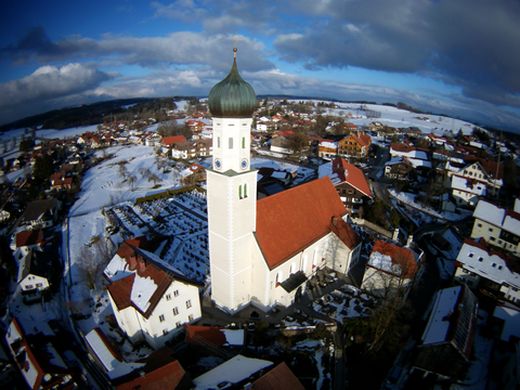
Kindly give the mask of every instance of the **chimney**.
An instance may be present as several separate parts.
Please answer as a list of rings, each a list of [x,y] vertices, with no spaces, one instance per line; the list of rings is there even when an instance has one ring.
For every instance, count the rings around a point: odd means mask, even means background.
[[[396,227],[394,230],[392,239],[397,242],[401,241],[399,239],[400,230],[399,227]]]

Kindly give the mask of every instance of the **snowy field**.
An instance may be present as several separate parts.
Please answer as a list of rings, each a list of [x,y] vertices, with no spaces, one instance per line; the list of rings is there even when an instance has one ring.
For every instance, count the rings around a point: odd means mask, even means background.
[[[343,117],[346,121],[351,122],[359,126],[365,126],[374,122],[378,122],[388,126],[398,128],[417,127],[424,133],[433,133],[439,135],[448,134],[450,131],[456,134],[460,128],[464,134],[470,134],[476,125],[465,121],[444,116],[414,113],[409,111],[390,106],[368,104],[364,105],[357,103],[341,103],[335,102],[337,108],[322,108],[325,114]],[[367,117],[367,112],[362,107],[374,112],[378,112],[382,115],[377,118],[373,118]],[[321,100],[310,100],[316,103]],[[297,102],[301,100],[293,100],[293,102]]]
[[[62,139],[74,137],[78,136],[86,132],[96,132],[98,125],[97,124],[93,125],[77,127],[58,130],[56,129],[44,129],[36,131],[36,137],[46,139]]]
[[[113,157],[101,163],[88,171],[84,176],[81,188],[80,198],[71,209],[69,215],[74,216],[98,210],[104,207],[127,201],[132,201],[140,197],[166,189],[180,186],[180,176],[175,170],[165,173],[157,168],[155,161],[155,155],[152,147],[140,145],[131,145],[108,148],[102,151],[108,155],[113,155]],[[157,185],[151,180],[149,174],[144,172],[148,169],[153,175],[158,177]],[[122,163],[125,167],[126,174],[122,177],[120,167]]]

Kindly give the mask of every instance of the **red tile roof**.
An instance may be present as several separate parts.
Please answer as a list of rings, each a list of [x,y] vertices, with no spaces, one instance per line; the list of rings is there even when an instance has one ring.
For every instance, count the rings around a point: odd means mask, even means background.
[[[132,305],[131,298],[131,292],[134,280],[135,280],[135,274],[130,274],[129,276],[122,278],[111,283],[107,286],[107,290],[114,301],[119,311],[120,311]]]
[[[256,238],[269,268],[273,269],[331,231],[331,218],[335,216],[341,216],[345,214],[346,210],[329,178],[325,177],[301,185],[262,199],[257,202]]]
[[[331,223],[330,227],[332,232],[335,233],[338,238],[351,250],[356,247],[359,242],[359,238],[357,234],[351,226],[345,222],[342,218],[338,217],[333,217]]]
[[[132,380],[116,386],[116,390],[151,390],[174,389],[180,384],[185,375],[185,371],[181,365],[177,360],[175,360],[167,364]]]
[[[39,244],[44,244],[44,235],[41,229],[36,230],[29,230],[20,232],[16,234],[15,239],[16,243],[16,247],[20,247]]]
[[[165,145],[169,146],[170,145],[178,144],[179,143],[183,143],[187,142],[187,140],[185,136],[181,135],[177,135],[173,136],[170,136],[162,138],[161,142]]]
[[[132,306],[145,317],[149,317],[173,280],[173,276],[169,273],[163,270],[147,259],[140,253],[129,245],[130,239],[120,246],[117,253],[127,261],[130,270],[136,271],[137,275],[143,278],[151,278],[157,286],[149,301],[150,304],[146,310],[146,312],[142,312],[140,308],[131,301],[131,293],[135,277],[135,273],[111,283],[107,288],[119,311],[130,306]]]
[[[286,364],[282,362],[252,383],[252,389],[257,390],[302,390],[305,388]]]
[[[226,338],[224,334],[219,327],[215,326],[209,326],[185,325],[186,334],[185,341],[189,343],[208,342],[217,346],[223,346],[226,342]]]
[[[362,170],[357,167],[353,164],[348,163],[345,159],[338,157],[333,160],[332,167],[334,173],[338,174],[338,175],[342,181],[350,185],[368,197],[372,198],[371,190],[367,180]]]
[[[372,253],[377,252],[390,257],[393,264],[400,266],[403,277],[408,278],[412,278],[415,274],[417,270],[417,262],[416,258],[414,254],[410,249],[398,246],[392,243],[386,242],[381,240],[377,240],[373,246]]]

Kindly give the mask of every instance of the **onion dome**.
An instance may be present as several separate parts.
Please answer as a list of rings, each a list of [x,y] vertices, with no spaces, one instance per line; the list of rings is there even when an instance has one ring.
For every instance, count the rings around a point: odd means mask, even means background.
[[[250,84],[243,80],[238,71],[236,59],[237,48],[234,48],[234,60],[233,65],[227,77],[215,85],[211,90],[208,97],[208,105],[210,112],[213,117],[228,118],[242,118],[251,117],[256,107],[256,95],[254,90]]]

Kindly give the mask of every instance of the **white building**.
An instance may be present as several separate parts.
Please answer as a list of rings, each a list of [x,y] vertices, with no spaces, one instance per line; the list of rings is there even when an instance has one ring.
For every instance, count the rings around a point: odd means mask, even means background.
[[[108,294],[119,327],[125,332],[132,342],[136,342],[144,340],[152,347],[159,348],[176,333],[181,330],[184,323],[190,323],[200,318],[201,314],[198,285],[181,274],[163,269],[159,265],[162,261],[152,253],[136,247],[125,241],[104,271],[105,276],[109,279]]]
[[[502,176],[503,172],[500,166],[497,169],[497,164],[492,161],[483,162],[476,161],[454,172],[447,170],[448,176],[451,176],[451,182],[452,194],[458,204],[464,205],[475,206],[481,197],[491,196],[495,196],[503,185]]]
[[[517,206],[518,202],[515,202],[515,210],[509,210],[500,208],[489,202],[480,199],[475,209],[473,215],[475,219],[471,235],[472,238],[477,239],[482,238],[488,243],[494,246],[502,248],[515,255],[520,257],[520,215]]]
[[[18,273],[17,282],[23,293],[41,293],[50,287],[50,280],[53,267],[52,266],[52,262],[48,260],[43,252],[29,250],[25,256],[18,262]]]
[[[292,303],[296,295],[306,289],[305,283],[312,274],[325,265],[342,272],[347,272],[352,259],[359,255],[360,245],[356,234],[344,220],[346,211],[331,181],[327,178],[316,180],[257,201],[257,172],[250,169],[250,147],[252,114],[256,106],[256,97],[253,88],[239,76],[236,59],[228,76],[210,91],[208,103],[213,119],[213,163],[207,174],[208,221],[211,281],[211,297],[222,310],[233,312],[251,303],[265,310],[277,303],[288,305]]]
[[[465,282],[473,288],[477,288],[482,280],[486,281],[487,286],[492,285],[494,290],[505,299],[517,304],[520,303],[520,268],[517,260],[510,257],[502,251],[498,251],[494,250],[487,245],[482,240],[478,242],[470,239],[466,239],[457,257],[458,266],[455,274],[456,278]]]
[[[419,262],[422,256],[417,255],[414,251],[406,247],[401,247],[392,243],[379,240],[374,243],[370,257],[366,265],[361,288],[369,291],[373,294],[379,296],[386,296],[400,289],[406,293],[416,275],[419,268]]]

